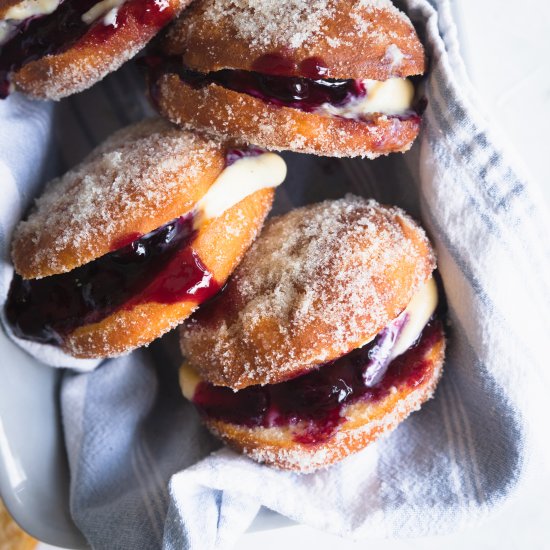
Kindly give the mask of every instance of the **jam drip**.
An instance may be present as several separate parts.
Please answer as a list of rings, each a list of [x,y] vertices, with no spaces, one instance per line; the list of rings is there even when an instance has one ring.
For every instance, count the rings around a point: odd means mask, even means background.
[[[105,41],[131,17],[145,27],[161,28],[173,18],[173,11],[165,0],[128,0],[120,7],[114,24],[105,25],[101,17],[90,26],[82,21],[82,16],[100,0],[64,0],[53,13],[39,17],[32,17],[21,22],[16,28],[12,37],[4,45],[0,46],[0,98],[5,99],[10,93],[10,74],[28,63],[39,59],[47,55],[61,53],[67,50],[89,31],[88,35],[89,39],[99,44]]]
[[[22,338],[45,343],[59,344],[63,336],[84,325],[100,321],[117,310],[148,302],[174,303],[187,299],[201,302],[216,294],[220,287],[189,245],[196,235],[193,225],[193,215],[185,215],[124,246],[70,272],[34,280],[24,280],[16,274],[12,281],[6,306],[6,317],[15,335]]]
[[[420,338],[408,351],[391,361],[384,372],[378,370],[374,378],[371,371],[378,368],[380,362],[375,357],[384,346],[382,341],[392,336],[383,332],[369,344],[315,370],[282,383],[263,386],[251,386],[236,392],[227,387],[215,386],[205,382],[199,383],[192,400],[204,415],[231,423],[251,427],[261,427],[296,426],[293,436],[296,441],[307,444],[315,444],[326,440],[332,436],[336,429],[346,418],[341,414],[343,408],[358,400],[375,402],[384,398],[396,387],[405,385],[413,389],[421,384],[430,373],[430,363],[424,356],[442,335],[442,323],[434,319],[425,328]]]

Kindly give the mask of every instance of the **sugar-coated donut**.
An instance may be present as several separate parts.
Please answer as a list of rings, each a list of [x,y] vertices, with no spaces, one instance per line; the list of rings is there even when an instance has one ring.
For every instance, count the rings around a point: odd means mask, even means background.
[[[323,0],[313,3],[291,0],[283,2],[268,0],[196,0],[171,27],[164,45],[164,54],[151,63],[151,94],[161,113],[182,126],[199,128],[221,136],[238,136],[244,140],[267,148],[335,156],[375,156],[408,150],[419,130],[420,114],[415,103],[413,86],[405,77],[424,73],[424,50],[411,23],[389,0]]]
[[[259,461],[284,468],[307,472],[329,465],[362,448],[382,434],[390,430],[432,395],[442,370],[445,342],[442,322],[437,311],[438,289],[431,272],[435,269],[435,256],[423,230],[399,208],[382,206],[372,200],[350,196],[305,207],[269,221],[218,298],[200,309],[180,327],[180,339],[185,362],[179,373],[183,394],[197,406],[208,428],[234,448]]]
[[[119,67],[141,50],[157,32],[179,14],[181,10],[189,4],[190,0],[62,0],[0,0],[0,97],[7,96],[12,86],[33,97],[45,99],[59,99],[88,88]]]
[[[12,256],[17,274],[12,283],[6,307],[6,316],[16,336],[58,345],[75,357],[100,357],[116,355],[149,342],[177,325],[201,303],[219,290],[259,231],[271,205],[274,187],[283,181],[286,169],[280,156],[258,150],[233,149],[230,145],[183,131],[160,119],[151,119],[119,131],[90,154],[80,165],[49,185],[26,220],[17,225],[13,239]],[[248,188],[242,170],[250,175]]]
[[[182,351],[192,367],[208,382],[237,389],[256,384],[272,384],[291,378],[315,366],[342,356],[372,338],[404,309],[434,269],[435,257],[424,232],[402,209],[384,207],[372,200],[349,196],[341,200],[324,202],[300,208],[268,221],[261,236],[251,248],[234,274],[222,297],[203,308],[181,328]]]

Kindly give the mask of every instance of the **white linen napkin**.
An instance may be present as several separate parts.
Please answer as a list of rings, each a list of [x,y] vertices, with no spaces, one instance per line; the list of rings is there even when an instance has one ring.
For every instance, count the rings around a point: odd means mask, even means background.
[[[176,375],[181,358],[173,332],[144,350],[105,363],[90,374],[66,373],[62,389],[62,407],[71,474],[71,513],[93,548],[161,548],[224,549],[232,547],[263,505],[294,520],[336,534],[356,538],[414,536],[448,532],[479,521],[517,491],[537,448],[532,433],[545,390],[539,375],[545,364],[544,331],[550,324],[550,227],[538,193],[510,162],[475,105],[475,96],[463,70],[448,0],[407,0],[405,4],[425,43],[431,64],[425,88],[428,103],[422,134],[411,152],[370,161],[327,159],[288,154],[289,178],[277,195],[274,214],[299,205],[352,192],[402,206],[422,220],[436,247],[449,307],[451,325],[445,373],[435,397],[389,436],[331,468],[308,476],[279,471],[255,463],[220,446],[201,426],[197,413],[180,395]],[[54,128],[60,129],[55,148],[65,156],[63,171],[115,128],[141,118],[147,109],[133,70],[127,67],[97,86],[56,106]],[[5,261],[9,231],[36,190],[37,180],[29,166],[43,163],[51,106],[35,104],[14,96],[1,107],[0,168],[7,165],[13,177],[9,199],[2,198],[2,232],[0,238]],[[11,115],[27,108],[23,120]],[[28,128],[38,128],[27,142]]]

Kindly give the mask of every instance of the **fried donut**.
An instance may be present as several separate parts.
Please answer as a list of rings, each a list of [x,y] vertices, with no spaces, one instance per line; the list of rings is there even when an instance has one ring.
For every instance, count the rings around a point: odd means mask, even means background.
[[[151,119],[119,131],[90,154],[80,165],[49,185],[28,218],[17,226],[12,243],[12,257],[16,272],[9,291],[5,316],[16,337],[60,346],[67,354],[83,358],[114,356],[150,342],[178,324],[221,288],[259,231],[272,203],[273,188],[285,178],[286,166],[279,156],[259,150],[235,149],[229,145],[183,131],[162,120]]]
[[[382,206],[372,200],[349,196],[343,199],[300,208],[284,216],[270,220],[233,275],[222,295],[189,318],[180,328],[181,347],[186,359],[179,375],[183,394],[198,407],[208,428],[233,447],[259,461],[282,468],[305,472],[329,465],[365,447],[371,441],[390,430],[431,396],[442,372],[445,342],[441,318],[436,314],[438,291],[432,275],[436,259],[424,231],[399,208]]]
[[[190,0],[0,0],[0,98],[5,98],[13,86],[31,96],[44,99],[59,99],[88,88],[115,70],[132,57],[188,4]]]
[[[407,77],[424,73],[424,50],[409,19],[388,0],[323,0],[313,3],[294,0],[279,3],[272,0],[197,0],[184,12],[169,31],[161,55],[150,59],[151,73],[151,96],[161,113],[182,126],[197,128],[221,136],[237,137],[266,148],[332,156],[364,156],[372,158],[393,152],[408,150],[419,131],[421,103],[416,103],[414,87]]]

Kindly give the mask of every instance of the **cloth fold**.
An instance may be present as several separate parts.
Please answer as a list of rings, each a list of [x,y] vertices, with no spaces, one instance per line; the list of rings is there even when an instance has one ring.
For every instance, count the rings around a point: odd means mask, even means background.
[[[532,343],[541,341],[550,320],[550,247],[548,218],[537,190],[514,167],[478,109],[460,57],[449,0],[405,0],[403,4],[419,31],[431,63],[424,87],[428,102],[421,135],[410,153],[373,160],[316,158],[285,153],[290,176],[276,196],[275,215],[296,206],[352,192],[402,206],[423,221],[435,245],[448,303],[451,326],[445,372],[434,399],[397,428],[394,433],[330,469],[303,476],[261,466],[222,447],[202,428],[197,413],[180,395],[176,376],[180,358],[175,333],[129,356],[107,361],[90,374],[65,373],[61,394],[65,434],[71,471],[71,514],[93,548],[187,548],[206,550],[230,548],[245,531],[262,505],[304,524],[352,538],[417,536],[449,532],[479,521],[517,491],[538,448],[532,430],[543,395],[544,351]],[[64,155],[59,171],[80,159],[90,148],[117,127],[141,118],[146,110],[140,81],[128,66],[94,88],[60,103],[55,109],[56,126],[64,130],[55,142]],[[51,117],[50,105],[28,103],[33,110],[24,121],[8,119],[8,124],[33,124],[39,127],[36,144],[28,144],[40,166],[49,134],[44,118]],[[36,178],[12,168],[22,206],[36,191]],[[22,209],[8,217],[3,208],[1,243],[6,261],[7,235]],[[10,159],[0,152],[0,169]]]

